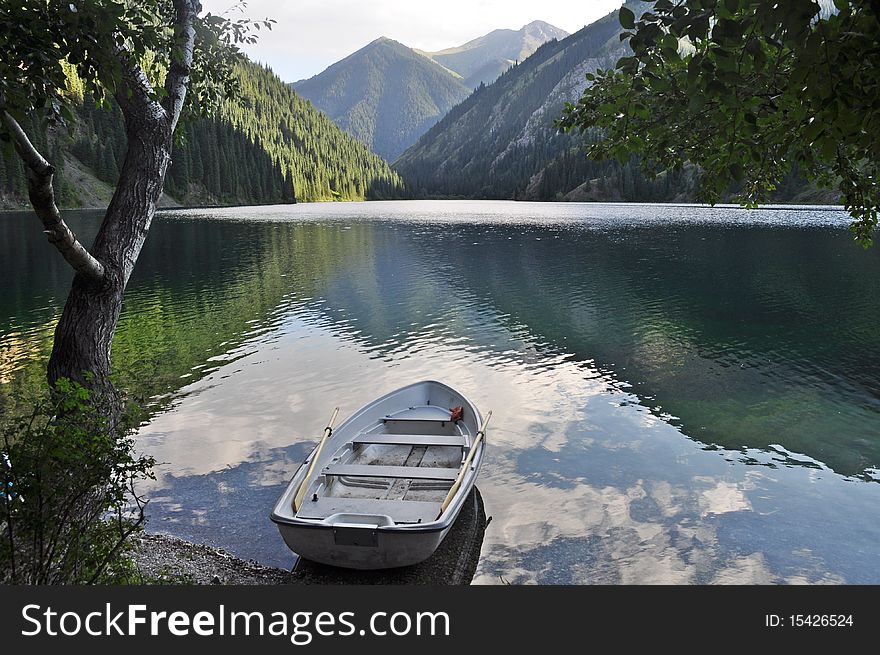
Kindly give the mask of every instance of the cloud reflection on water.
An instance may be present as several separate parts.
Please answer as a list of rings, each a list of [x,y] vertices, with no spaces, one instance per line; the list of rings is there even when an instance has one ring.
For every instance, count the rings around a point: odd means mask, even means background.
[[[413,331],[384,352],[344,323],[329,320],[326,313],[294,304],[288,307],[268,354],[256,344],[252,353],[188,388],[177,409],[159,416],[141,433],[142,444],[161,461],[174,462],[161,468],[154,508],[156,516],[191,525],[195,533],[243,555],[283,564],[290,558],[273,526],[255,525],[230,535],[228,523],[212,527],[203,507],[210,498],[220,498],[217,480],[238,478],[246,468],[247,488],[257,490],[264,506],[253,510],[263,517],[300,460],[288,457],[282,465],[274,456],[292,444],[305,456],[324,422],[326,410],[341,402],[345,415],[385,391],[417,379],[436,378],[451,381],[485,410],[495,410],[488,451],[480,481],[488,513],[495,517],[486,535],[476,583],[559,583],[734,583],[875,581],[877,523],[858,538],[871,545],[860,560],[841,566],[839,552],[854,546],[815,533],[791,550],[791,537],[756,511],[751,497],[771,490],[776,511],[814,521],[809,504],[796,502],[801,486],[847,484],[833,474],[815,480],[806,469],[760,469],[742,465],[735,452],[706,450],[639,402],[637,397],[588,363],[557,356],[553,366],[534,366],[543,347],[520,333],[508,336],[501,320],[493,321],[492,343],[517,343],[516,348],[482,349],[476,358],[471,340],[445,340],[440,325]],[[830,523],[854,524],[858,511],[854,505],[849,515],[824,513]],[[203,497],[197,503],[171,507],[179,495]],[[234,383],[218,385],[215,379],[230,375]],[[759,544],[751,537],[765,530]],[[485,319],[481,339],[488,339]]]

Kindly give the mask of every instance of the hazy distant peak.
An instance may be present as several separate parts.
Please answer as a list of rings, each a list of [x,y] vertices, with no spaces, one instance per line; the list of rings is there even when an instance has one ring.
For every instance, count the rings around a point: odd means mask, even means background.
[[[544,34],[552,38],[562,39],[570,34],[568,32],[544,21],[539,20],[535,20],[522,27],[518,32],[530,34]]]
[[[560,40],[568,36],[567,32],[544,21],[536,20],[517,30],[507,29],[496,29],[489,33],[471,40],[464,44],[434,52],[425,52],[421,53],[462,76],[469,87],[474,88],[481,83],[490,83],[516,62],[524,60],[534,52],[543,44],[554,39]]]
[[[367,48],[379,46],[383,46],[397,48],[404,48],[408,50],[410,49],[403,44],[393,39],[383,36],[381,36],[376,39],[368,44],[365,48]]]

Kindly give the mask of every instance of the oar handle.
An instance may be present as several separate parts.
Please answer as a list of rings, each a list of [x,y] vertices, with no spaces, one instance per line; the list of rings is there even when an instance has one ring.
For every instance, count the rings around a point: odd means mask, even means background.
[[[332,427],[339,413],[339,409],[337,406],[333,412],[325,430],[323,436],[312,457],[311,463],[305,477],[300,486],[294,498],[293,505],[294,511],[298,511],[300,507],[308,487],[308,481],[311,479],[312,473],[327,439],[332,433]]]
[[[460,469],[459,473],[449,491],[440,508],[438,519],[445,512],[460,487],[463,480],[470,466],[477,449],[484,437],[486,428],[493,413],[491,409],[487,414],[481,426],[476,434],[476,437],[470,448],[469,452],[465,460]]]

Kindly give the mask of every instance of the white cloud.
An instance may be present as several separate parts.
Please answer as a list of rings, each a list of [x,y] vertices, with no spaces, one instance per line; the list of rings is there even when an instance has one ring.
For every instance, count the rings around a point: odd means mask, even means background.
[[[543,20],[571,33],[620,6],[622,0],[558,0],[537,4],[532,0],[447,0],[441,3],[406,0],[371,0],[367,2],[351,0],[298,0],[283,2],[276,0],[248,0],[245,15],[254,19],[273,18],[278,22],[271,33],[261,32],[259,44],[245,48],[251,58],[270,65],[284,80],[291,81],[312,76],[378,37],[385,36],[416,48],[436,50],[460,44],[498,28],[517,29],[534,20]],[[202,0],[204,10],[222,14],[234,4],[234,0]]]

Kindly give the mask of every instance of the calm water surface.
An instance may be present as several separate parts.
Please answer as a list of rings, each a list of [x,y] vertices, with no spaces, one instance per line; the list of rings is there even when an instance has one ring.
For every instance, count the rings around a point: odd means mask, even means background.
[[[825,208],[744,210],[685,206],[537,204],[494,202],[400,202],[167,212],[157,219],[128,291],[113,362],[133,375],[129,384],[155,397],[155,416],[139,433],[139,446],[162,462],[150,490],[151,528],[219,545],[239,555],[286,567],[293,559],[266,516],[294,470],[314,444],[334,405],[347,415],[379,394],[420,379],[437,378],[459,387],[484,411],[495,410],[487,455],[479,482],[491,521],[476,581],[483,583],[694,583],[821,582],[880,583],[880,250],[863,251],[850,242],[845,214]],[[8,390],[37,376],[70,279],[30,216],[0,216],[0,381]],[[84,238],[94,231],[98,216],[86,213],[72,219]]]

